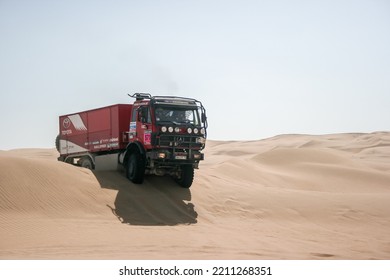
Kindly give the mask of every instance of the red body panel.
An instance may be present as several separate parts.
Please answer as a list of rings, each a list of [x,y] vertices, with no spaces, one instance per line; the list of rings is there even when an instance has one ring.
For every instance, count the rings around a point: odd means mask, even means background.
[[[119,104],[110,106],[86,111],[62,116],[59,117],[60,137],[60,155],[66,155],[85,152],[97,153],[95,152],[109,152],[109,151],[125,149],[128,142],[127,135],[128,135],[132,105],[126,104]]]

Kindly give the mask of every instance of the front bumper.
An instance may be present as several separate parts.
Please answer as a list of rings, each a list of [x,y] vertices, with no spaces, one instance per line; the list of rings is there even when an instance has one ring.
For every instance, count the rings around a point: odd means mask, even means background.
[[[174,150],[158,149],[160,150],[155,150],[148,153],[149,158],[157,161],[166,162],[175,162],[179,163],[181,162],[185,163],[198,162],[201,160],[204,160],[204,154],[196,150],[178,151]]]

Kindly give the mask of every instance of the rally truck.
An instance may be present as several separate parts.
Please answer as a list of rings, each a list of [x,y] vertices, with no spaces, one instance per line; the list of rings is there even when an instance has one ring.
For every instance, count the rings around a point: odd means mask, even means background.
[[[60,154],[57,160],[91,169],[95,169],[98,157],[106,155],[115,155],[118,165],[124,167],[125,173],[128,179],[137,184],[143,183],[145,175],[151,174],[160,176],[169,175],[173,177],[179,185],[188,189],[192,184],[194,176],[194,169],[198,169],[200,161],[204,160],[203,150],[205,146],[207,134],[207,122],[206,111],[201,102],[191,98],[171,96],[153,96],[147,93],[136,93],[128,96],[135,98],[134,104],[118,104],[96,109],[65,115],[59,117],[59,134],[56,139],[56,147]]]

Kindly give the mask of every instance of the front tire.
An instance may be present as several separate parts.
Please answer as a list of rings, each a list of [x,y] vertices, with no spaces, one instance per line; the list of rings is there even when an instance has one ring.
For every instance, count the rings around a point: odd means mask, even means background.
[[[128,161],[126,170],[128,179],[131,181],[136,184],[142,184],[144,180],[145,166],[145,164],[142,156],[138,153],[132,153],[130,156]]]
[[[193,182],[194,174],[194,167],[191,165],[185,165],[181,167],[181,173],[179,177],[175,179],[177,180],[176,181],[181,187],[186,188],[190,188]]]

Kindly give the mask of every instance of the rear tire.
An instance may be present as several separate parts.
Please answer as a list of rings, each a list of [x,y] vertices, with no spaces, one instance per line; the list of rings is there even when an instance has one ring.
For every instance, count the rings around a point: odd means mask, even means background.
[[[132,153],[129,158],[126,169],[127,176],[129,180],[136,184],[142,184],[144,180],[145,167],[145,163],[143,159],[142,155],[137,152],[136,153]]]
[[[84,157],[80,159],[80,163],[79,163],[81,167],[86,168],[92,170],[94,169],[92,160],[88,157]]]
[[[181,187],[186,188],[190,188],[193,182],[194,174],[194,169],[192,165],[185,165],[181,167],[181,173],[179,178],[176,178],[176,181]]]

